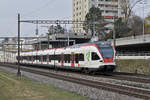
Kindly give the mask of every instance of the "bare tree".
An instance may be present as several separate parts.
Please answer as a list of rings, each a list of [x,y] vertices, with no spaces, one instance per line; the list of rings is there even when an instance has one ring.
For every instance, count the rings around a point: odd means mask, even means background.
[[[136,5],[138,3],[143,0],[119,0],[120,5],[122,10],[123,10],[125,17],[125,22],[128,23],[129,19],[129,18],[131,15],[133,9]]]
[[[128,35],[137,36],[135,35],[140,35],[142,32],[143,24],[143,20],[138,16],[134,15],[130,20],[129,22],[131,23],[131,29],[132,29],[130,34]]]

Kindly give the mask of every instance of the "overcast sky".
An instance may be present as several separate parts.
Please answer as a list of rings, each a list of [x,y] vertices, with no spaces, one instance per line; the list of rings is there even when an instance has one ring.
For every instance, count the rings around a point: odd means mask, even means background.
[[[23,20],[34,19],[48,19],[52,20],[52,19],[56,20],[61,19],[72,19],[72,0],[0,0],[0,37],[3,36],[17,36],[17,14],[20,13]],[[22,24],[21,25],[21,36],[34,36],[35,34],[35,25],[31,24],[24,23]],[[135,10],[135,13],[141,16],[142,16],[142,5],[138,5],[138,7],[135,7],[134,12]],[[40,27],[40,32],[41,34],[47,31],[47,29],[45,28]],[[147,6],[145,10],[145,15],[149,12],[150,12],[148,8],[150,8],[150,6]],[[146,0],[148,1],[150,0]]]
[[[22,19],[58,19],[71,19],[72,17],[72,0],[0,0],[0,36],[13,36],[17,35],[17,13],[20,13]],[[34,33],[35,35],[35,25],[31,24],[22,23],[21,26],[22,37],[23,36],[32,36]],[[43,30],[48,30],[45,28],[41,28],[40,26],[40,32],[43,32]]]

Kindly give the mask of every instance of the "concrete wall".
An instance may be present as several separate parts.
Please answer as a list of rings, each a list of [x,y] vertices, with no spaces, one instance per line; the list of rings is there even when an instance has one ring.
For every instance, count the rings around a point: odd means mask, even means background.
[[[144,35],[144,41],[143,39],[143,35],[135,36],[136,37],[132,36],[130,37],[120,38],[116,39],[116,46],[129,45],[137,44],[150,43],[150,35],[148,34],[149,35]],[[113,44],[113,40],[109,40],[112,42]]]
[[[116,56],[116,59],[150,59],[150,56]]]

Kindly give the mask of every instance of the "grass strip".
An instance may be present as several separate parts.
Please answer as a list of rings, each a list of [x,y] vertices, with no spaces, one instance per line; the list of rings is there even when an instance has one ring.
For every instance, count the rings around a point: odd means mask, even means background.
[[[86,98],[76,94],[67,92],[60,89],[58,89],[49,85],[45,84],[41,84],[37,82],[31,80],[25,77],[20,77],[22,78],[17,77],[16,75],[7,73],[0,70],[0,100],[86,100]]]

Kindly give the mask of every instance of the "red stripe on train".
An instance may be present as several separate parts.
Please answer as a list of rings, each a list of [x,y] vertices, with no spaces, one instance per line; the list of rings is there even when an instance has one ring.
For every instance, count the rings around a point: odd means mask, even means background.
[[[104,62],[107,63],[113,62],[113,58],[104,58]]]

